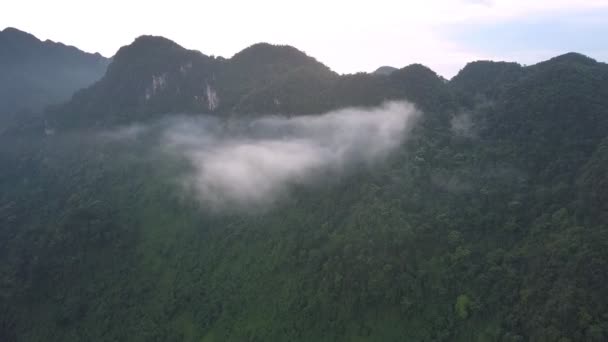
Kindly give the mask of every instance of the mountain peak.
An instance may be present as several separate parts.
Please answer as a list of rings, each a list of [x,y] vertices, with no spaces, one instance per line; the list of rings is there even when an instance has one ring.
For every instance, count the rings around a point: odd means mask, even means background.
[[[129,46],[143,46],[154,45],[156,46],[161,45],[177,47],[181,47],[180,45],[169,39],[161,36],[147,35],[141,35],[134,40]]]
[[[500,62],[481,60],[468,63],[459,73],[450,80],[450,85],[456,89],[472,95],[479,93],[485,94],[493,89],[496,85],[509,83],[521,76],[523,70],[522,66],[517,63],[511,62]]]
[[[8,27],[1,31],[0,32],[0,40],[14,43],[15,42],[21,42],[34,43],[41,42],[38,38],[31,34],[12,27]]]
[[[372,74],[377,75],[384,75],[386,76],[391,74],[395,71],[399,69],[396,68],[391,66],[381,66],[373,72],[372,73]]]
[[[434,71],[428,67],[419,63],[415,63],[394,71],[390,76],[401,77],[407,76],[406,77],[422,78],[432,80],[441,80],[440,76]]]
[[[489,69],[496,70],[500,70],[506,68],[519,68],[521,67],[518,63],[512,62],[481,60],[477,60],[479,61],[475,61],[467,63],[464,68],[460,71],[456,77],[459,75],[465,74],[473,72],[481,72],[491,70]]]
[[[594,65],[598,62],[596,60],[584,55],[580,53],[572,52],[564,54],[554,57],[547,61],[549,63],[574,63],[586,65]]]
[[[242,50],[234,55],[231,59],[237,59],[249,57],[255,55],[263,55],[269,57],[285,56],[292,55],[292,56],[299,55],[303,55],[308,57],[305,53],[292,46],[286,45],[277,45],[264,42],[260,42],[252,45]]]
[[[117,70],[129,69],[132,65],[136,64],[141,67],[144,64],[157,66],[154,68],[160,68],[177,59],[181,59],[186,55],[192,51],[188,50],[171,40],[160,36],[143,35],[135,39],[131,44],[121,47],[113,58],[113,60],[108,70],[109,73],[113,73]],[[122,73],[122,71],[117,72]]]
[[[4,30],[0,31],[0,33],[7,34],[15,35],[19,35],[31,37],[35,37],[31,34],[13,27],[6,27]]]
[[[50,104],[58,103],[69,99],[73,92],[98,80],[104,73],[109,61],[100,55],[86,53],[74,47],[47,40],[43,42],[31,34],[12,27],[8,27],[0,32],[0,75],[4,76],[0,83],[0,113],[12,113],[22,110],[38,111]]]
[[[252,45],[235,54],[230,60],[233,65],[247,67],[264,66],[282,66],[288,69],[306,65],[318,65],[325,69],[329,69],[323,64],[319,62],[314,58],[309,56],[304,52],[292,46],[286,45],[276,45],[262,42]]]
[[[143,35],[136,38],[131,44],[121,47],[116,54],[115,59],[120,59],[124,56],[135,55],[145,56],[146,54],[164,51],[187,50],[171,40],[160,36]]]

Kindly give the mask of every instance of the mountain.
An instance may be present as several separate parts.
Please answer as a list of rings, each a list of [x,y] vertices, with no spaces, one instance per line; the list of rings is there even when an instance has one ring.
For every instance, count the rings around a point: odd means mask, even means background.
[[[390,66],[381,66],[372,73],[373,74],[378,75],[382,75],[386,76],[391,74],[392,73],[397,70],[397,68]]]
[[[325,78],[330,78],[336,76],[327,67],[293,47],[264,44],[257,44],[238,53],[230,59],[210,57],[199,52],[185,49],[173,42],[161,37],[144,36],[137,39],[130,45],[119,49],[105,76],[95,85],[76,94],[73,100],[54,110],[63,119],[63,124],[74,125],[83,120],[96,120],[98,125],[105,125],[153,117],[169,112],[183,112],[228,113],[232,112],[253,93],[279,82],[289,73],[296,73],[301,69],[306,69],[311,73],[316,73]],[[287,99],[281,99],[284,104]]]
[[[413,101],[426,108],[428,102],[437,102],[434,98],[423,99],[418,98],[437,89],[445,97],[448,85],[435,73],[422,65],[412,65],[396,71],[390,75],[372,75],[363,73],[352,75],[338,75],[320,62],[293,47],[260,43],[247,48],[228,59],[207,56],[197,51],[188,50],[163,37],[143,36],[118,51],[103,78],[92,86],[77,93],[71,101],[50,110],[44,121],[55,129],[79,126],[107,126],[157,118],[168,113],[204,113],[222,116],[235,116],[278,113],[305,114],[317,113],[345,106],[371,106],[378,105],[387,100],[405,98]]]
[[[577,54],[566,54],[532,66],[486,61],[471,62],[449,82],[424,65],[413,64],[384,75],[362,73],[340,76],[294,47],[256,44],[228,59],[203,55],[160,37],[144,36],[118,51],[103,78],[63,104],[46,111],[40,122],[0,140],[0,211],[0,340],[5,341],[284,341],[605,341],[608,337],[608,235],[606,198],[608,161],[608,65]],[[201,188],[193,171],[210,161],[203,157],[209,148],[218,164],[236,166],[225,176],[238,178],[276,166],[274,147],[289,134],[280,130],[282,121],[291,129],[307,121],[315,139],[328,127],[318,125],[325,111],[348,107],[373,108],[388,100],[410,101],[420,112],[404,140],[390,154],[370,162],[340,164],[341,154],[327,153],[338,171],[302,181],[300,158],[310,159],[310,150],[288,150],[283,167],[297,176],[287,193],[265,208],[207,208],[201,198],[217,190],[218,182]],[[361,108],[332,117],[336,136],[320,142],[323,151],[355,127],[348,122]],[[229,183],[231,191],[250,191],[254,199],[276,179],[269,176],[255,184]],[[357,131],[363,140],[352,152],[363,153],[375,131]],[[239,168],[238,159],[260,161],[261,168]],[[259,126],[278,131],[280,139],[268,140],[269,131],[254,131]],[[214,151],[216,137],[230,140]],[[172,150],[184,148],[194,160]],[[302,132],[292,143],[306,139]]]
[[[74,47],[50,41],[41,41],[32,35],[14,28],[5,28],[0,34],[0,112],[3,116],[21,111],[38,111],[51,104],[55,104],[67,101],[76,90],[90,85],[102,77],[110,60],[98,54],[92,54],[86,53]]]
[[[526,69],[516,63],[485,61],[477,61],[468,64],[451,80],[450,85],[459,94],[463,101],[467,101],[463,105],[470,105],[485,99],[489,100],[497,97],[499,92],[507,88],[514,82],[521,78]]]

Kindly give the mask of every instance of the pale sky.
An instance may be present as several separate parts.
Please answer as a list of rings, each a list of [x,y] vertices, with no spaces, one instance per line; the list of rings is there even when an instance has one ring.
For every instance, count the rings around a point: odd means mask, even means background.
[[[0,28],[13,27],[32,33],[42,40],[49,39],[78,47],[88,52],[99,52],[105,56],[111,56],[122,46],[131,43],[137,36],[148,34],[164,36],[187,48],[198,50],[208,55],[229,57],[246,47],[258,42],[292,45],[314,57],[339,73],[352,73],[360,71],[372,71],[383,65],[402,67],[412,63],[422,63],[449,79],[468,62],[483,59],[516,61],[525,64],[531,64],[570,51],[580,52],[602,61],[608,61],[608,0],[444,0],[402,1],[384,0],[351,1],[225,0],[204,1],[110,0],[92,2],[80,0],[3,0],[0,12]]]

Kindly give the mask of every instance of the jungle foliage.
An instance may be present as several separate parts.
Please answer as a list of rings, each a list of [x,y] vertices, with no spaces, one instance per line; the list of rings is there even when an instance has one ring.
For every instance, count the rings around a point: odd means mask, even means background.
[[[102,81],[76,94],[72,101],[45,113],[55,134],[45,135],[43,123],[24,124],[0,137],[0,341],[581,341],[608,340],[608,178],[608,66],[572,53],[529,67],[506,63],[474,62],[448,82],[421,64],[383,74],[338,75],[294,48],[258,44],[229,59],[208,57],[158,37],[144,37],[118,52]],[[221,103],[212,113],[228,118],[262,113],[307,114],[345,106],[374,106],[388,99],[408,99],[424,112],[421,119],[398,151],[374,167],[355,169],[339,180],[326,179],[311,187],[295,186],[286,200],[264,212],[207,212],[171,182],[183,167],[181,160],[151,156],[149,148],[154,135],[127,143],[93,140],[95,130],[154,119],[176,112],[209,112],[207,86],[216,91]],[[165,74],[165,86],[146,100],[151,80]]]

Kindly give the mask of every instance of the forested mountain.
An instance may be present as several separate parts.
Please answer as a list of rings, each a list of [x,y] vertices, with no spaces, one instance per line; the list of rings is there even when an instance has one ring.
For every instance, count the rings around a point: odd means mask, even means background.
[[[313,58],[290,46],[278,46],[262,43],[247,48],[229,59],[209,57],[197,51],[188,50],[165,38],[150,36],[143,36],[118,51],[105,76],[96,84],[77,93],[71,101],[50,111],[46,119],[54,128],[97,125],[106,127],[111,125],[155,118],[171,113],[195,112],[222,115],[249,115],[275,113],[294,114],[304,114],[317,113],[345,106],[363,106],[378,105],[383,101],[411,96],[413,101],[419,97],[435,96],[433,91],[437,90],[437,97],[445,98],[446,91],[441,79],[432,70],[420,65],[413,65],[394,72],[390,76],[360,73],[353,75],[340,76]],[[440,100],[428,99],[428,103]]]
[[[32,35],[14,28],[7,28],[0,32],[0,121],[10,115],[15,115],[21,111],[36,112],[51,104],[56,104],[67,101],[76,90],[91,85],[102,77],[110,60],[98,54],[92,54],[86,53],[74,47],[50,41],[41,41]]]
[[[423,65],[411,65],[387,74],[339,75],[293,47],[256,44],[228,59],[206,56],[159,37],[141,37],[117,53],[101,81],[77,93],[71,101],[48,110],[40,120],[0,137],[0,211],[0,341],[605,341],[608,337],[608,198],[608,65],[577,54],[568,54],[531,66],[485,61],[471,63],[449,82]],[[193,196],[182,187],[199,164],[170,151],[232,132],[244,134],[259,125],[279,130],[276,120],[286,120],[292,126],[324,116],[319,113],[351,106],[373,108],[391,100],[412,102],[419,113],[399,145],[383,158],[347,164],[309,182],[295,182],[270,205],[242,210],[235,204],[210,208],[199,197],[218,189],[204,186],[202,195]],[[255,146],[256,136],[249,133],[229,142],[223,152],[239,141]],[[204,130],[194,130],[202,117],[217,123]],[[346,110],[334,120],[352,130]],[[287,170],[299,174],[291,152]],[[203,150],[189,154],[208,163]],[[253,196],[272,180],[263,178]],[[179,134],[165,129],[176,120]]]

